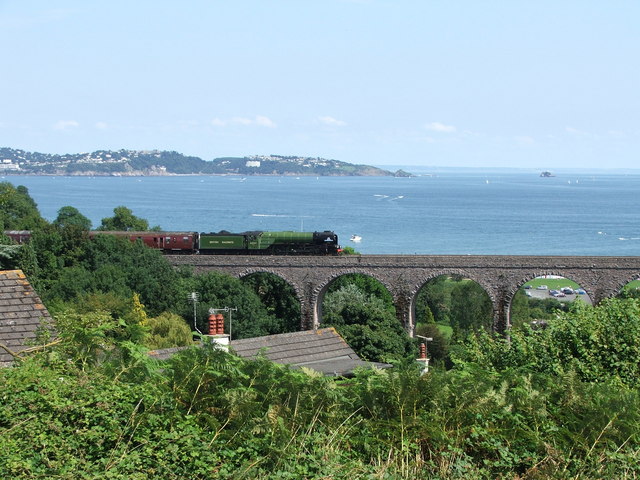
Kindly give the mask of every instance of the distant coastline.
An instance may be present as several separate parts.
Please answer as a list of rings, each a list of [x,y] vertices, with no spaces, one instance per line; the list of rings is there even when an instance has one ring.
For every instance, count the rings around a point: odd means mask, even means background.
[[[368,165],[358,165],[331,159],[311,157],[268,155],[241,157],[224,157],[206,161],[198,157],[187,156],[174,151],[145,151],[125,150],[57,155],[6,148],[0,148],[0,175],[98,176],[131,177],[138,176],[223,175],[252,176],[256,175],[279,176],[385,176],[408,177],[413,175],[399,168],[395,172]]]

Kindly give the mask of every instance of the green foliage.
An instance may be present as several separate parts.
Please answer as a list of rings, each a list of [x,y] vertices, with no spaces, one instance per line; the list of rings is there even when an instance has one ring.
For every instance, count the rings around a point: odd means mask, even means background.
[[[490,298],[481,286],[474,282],[469,280],[461,280],[451,291],[451,303],[450,322],[454,332],[464,336],[469,332],[484,329],[488,331],[492,329],[493,325],[493,307]]]
[[[86,231],[91,230],[91,221],[79,212],[79,210],[71,206],[64,206],[59,209],[57,217],[53,222],[53,225],[59,228],[63,228],[73,226]]]
[[[363,358],[367,360],[383,362],[416,356],[416,350],[410,339],[397,319],[395,313],[383,299],[364,291],[356,285],[347,283],[335,291],[326,294],[323,304],[323,326],[334,326],[347,343]]]
[[[419,291],[416,301],[416,311],[417,321],[421,323],[429,323],[429,316],[431,316],[436,323],[450,324],[451,296],[451,291],[454,287],[458,279],[444,275],[440,275],[426,283]]]
[[[335,279],[329,286],[328,293],[331,294],[345,287],[352,285],[356,286],[359,290],[368,296],[377,298],[381,300],[389,311],[395,312],[395,308],[393,298],[390,293],[381,282],[367,275],[361,274],[345,274]]]
[[[230,327],[233,340],[278,333],[281,324],[269,314],[257,295],[250,286],[246,285],[240,280],[230,276],[216,272],[210,272],[205,274],[196,276],[187,276],[179,280],[179,295],[176,304],[176,311],[184,318],[193,319],[193,307],[189,300],[189,292],[197,292],[200,296],[200,302],[197,306],[197,328],[202,332],[207,332],[208,309],[235,308],[238,310],[225,315],[225,332],[229,333]]]
[[[551,374],[536,367],[514,366],[510,349],[527,353],[521,337],[482,350],[490,335],[469,346],[470,354],[499,348],[507,359],[502,366],[468,360],[447,371],[437,369],[421,377],[414,363],[385,370],[360,370],[355,377],[341,383],[307,370],[293,370],[262,359],[245,361],[209,344],[184,350],[160,365],[132,347],[132,326],[114,318],[113,314],[58,314],[61,343],[0,372],[0,477],[16,479],[47,478],[231,478],[337,478],[459,479],[498,478],[636,478],[640,473],[638,462],[640,434],[640,391],[624,379],[630,370],[587,382],[575,368]],[[606,304],[598,315],[575,310],[575,324],[562,330],[570,333],[582,320],[597,323],[591,330],[611,339],[631,326],[624,341],[639,344],[632,317],[638,317],[638,305],[633,301]],[[551,335],[556,351],[565,351],[566,335]],[[131,299],[132,311],[140,318],[142,306]]]
[[[10,182],[0,182],[0,225],[3,230],[33,230],[43,226],[47,223],[41,216],[38,210],[37,205],[30,195],[27,188],[23,186],[14,187]]]
[[[187,324],[183,318],[173,313],[166,312],[156,317],[148,318],[143,324],[147,330],[143,343],[147,348],[154,349],[159,349],[191,345],[193,342],[191,329]]]
[[[133,243],[126,239],[118,238],[108,235],[98,235],[89,244],[87,268],[93,275],[93,291],[112,292],[124,297],[130,297],[134,292],[140,294],[140,299],[152,316],[172,309],[177,301],[179,277],[158,251],[148,248],[139,242]]]
[[[637,361],[640,355],[640,301],[633,299],[608,299],[593,307],[580,303],[574,304],[571,311],[562,314],[544,329],[536,330],[525,328],[511,332],[510,341],[487,335],[470,339],[463,356],[460,360],[481,364],[499,371],[508,368],[524,368],[528,370],[550,374],[562,374],[574,371],[583,381],[596,382],[606,378],[613,378],[632,386],[640,385],[640,366]]]
[[[272,274],[264,273],[256,273],[243,278],[242,282],[251,287],[258,296],[268,312],[278,324],[275,328],[277,329],[277,333],[291,332],[300,330],[300,303],[294,290],[286,281]]]
[[[114,216],[103,218],[99,227],[98,230],[107,231],[149,231],[149,226],[148,221],[144,219],[135,216],[131,210],[124,206],[119,206],[114,209]],[[160,227],[153,227],[153,230],[160,230]]]
[[[20,252],[21,246],[19,245],[4,244],[0,243],[0,270],[10,270],[18,268],[18,260]]]
[[[636,299],[640,298],[640,280],[635,280],[626,284],[623,288],[619,295],[622,298],[636,298]]]
[[[518,290],[511,303],[510,312],[510,316],[511,326],[518,328],[532,323],[530,322],[543,320],[548,321],[556,318],[558,314],[569,309],[570,304],[566,302],[561,302],[555,298],[549,298],[543,299],[528,297],[523,293],[523,290]]]

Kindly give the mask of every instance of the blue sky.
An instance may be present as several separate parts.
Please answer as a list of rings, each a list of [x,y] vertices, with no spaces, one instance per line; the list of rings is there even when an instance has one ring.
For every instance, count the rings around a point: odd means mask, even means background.
[[[315,156],[376,165],[417,165],[544,168],[639,168],[640,154],[640,1],[555,1],[308,0],[74,1],[0,0],[0,49],[3,67],[0,76],[0,146],[51,153],[75,153],[109,148],[174,150],[203,158],[271,154]]]

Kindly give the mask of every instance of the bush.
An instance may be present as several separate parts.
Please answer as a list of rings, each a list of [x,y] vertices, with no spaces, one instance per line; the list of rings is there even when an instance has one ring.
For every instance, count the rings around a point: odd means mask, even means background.
[[[149,318],[144,322],[144,326],[148,329],[143,342],[145,346],[151,349],[158,349],[185,346],[193,344],[193,336],[191,330],[182,317],[172,313],[166,312],[157,317]]]

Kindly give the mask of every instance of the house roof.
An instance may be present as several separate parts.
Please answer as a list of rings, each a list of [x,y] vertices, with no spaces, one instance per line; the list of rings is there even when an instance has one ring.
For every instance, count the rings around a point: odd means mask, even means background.
[[[324,329],[310,330],[231,341],[231,349],[243,358],[252,358],[262,353],[267,358],[277,363],[301,367],[307,367],[328,375],[343,376],[352,372],[356,367],[371,366],[370,362],[363,361],[338,333],[334,328],[322,328]],[[380,367],[388,367],[388,364],[374,364]]]
[[[349,375],[358,367],[376,366],[380,368],[386,368],[391,365],[363,361],[333,328],[318,329],[230,341],[230,346],[232,351],[241,357],[250,359],[262,354],[272,362],[298,367],[306,367],[320,372],[326,375],[341,376]],[[185,347],[179,347],[149,352],[154,358],[165,359]]]
[[[18,270],[0,271],[0,342],[10,350],[16,353],[30,347],[26,343],[36,337],[36,331],[40,325],[42,320],[51,320],[50,314],[45,307],[22,271]],[[12,363],[14,357],[4,349],[0,347],[0,366],[6,366]]]

